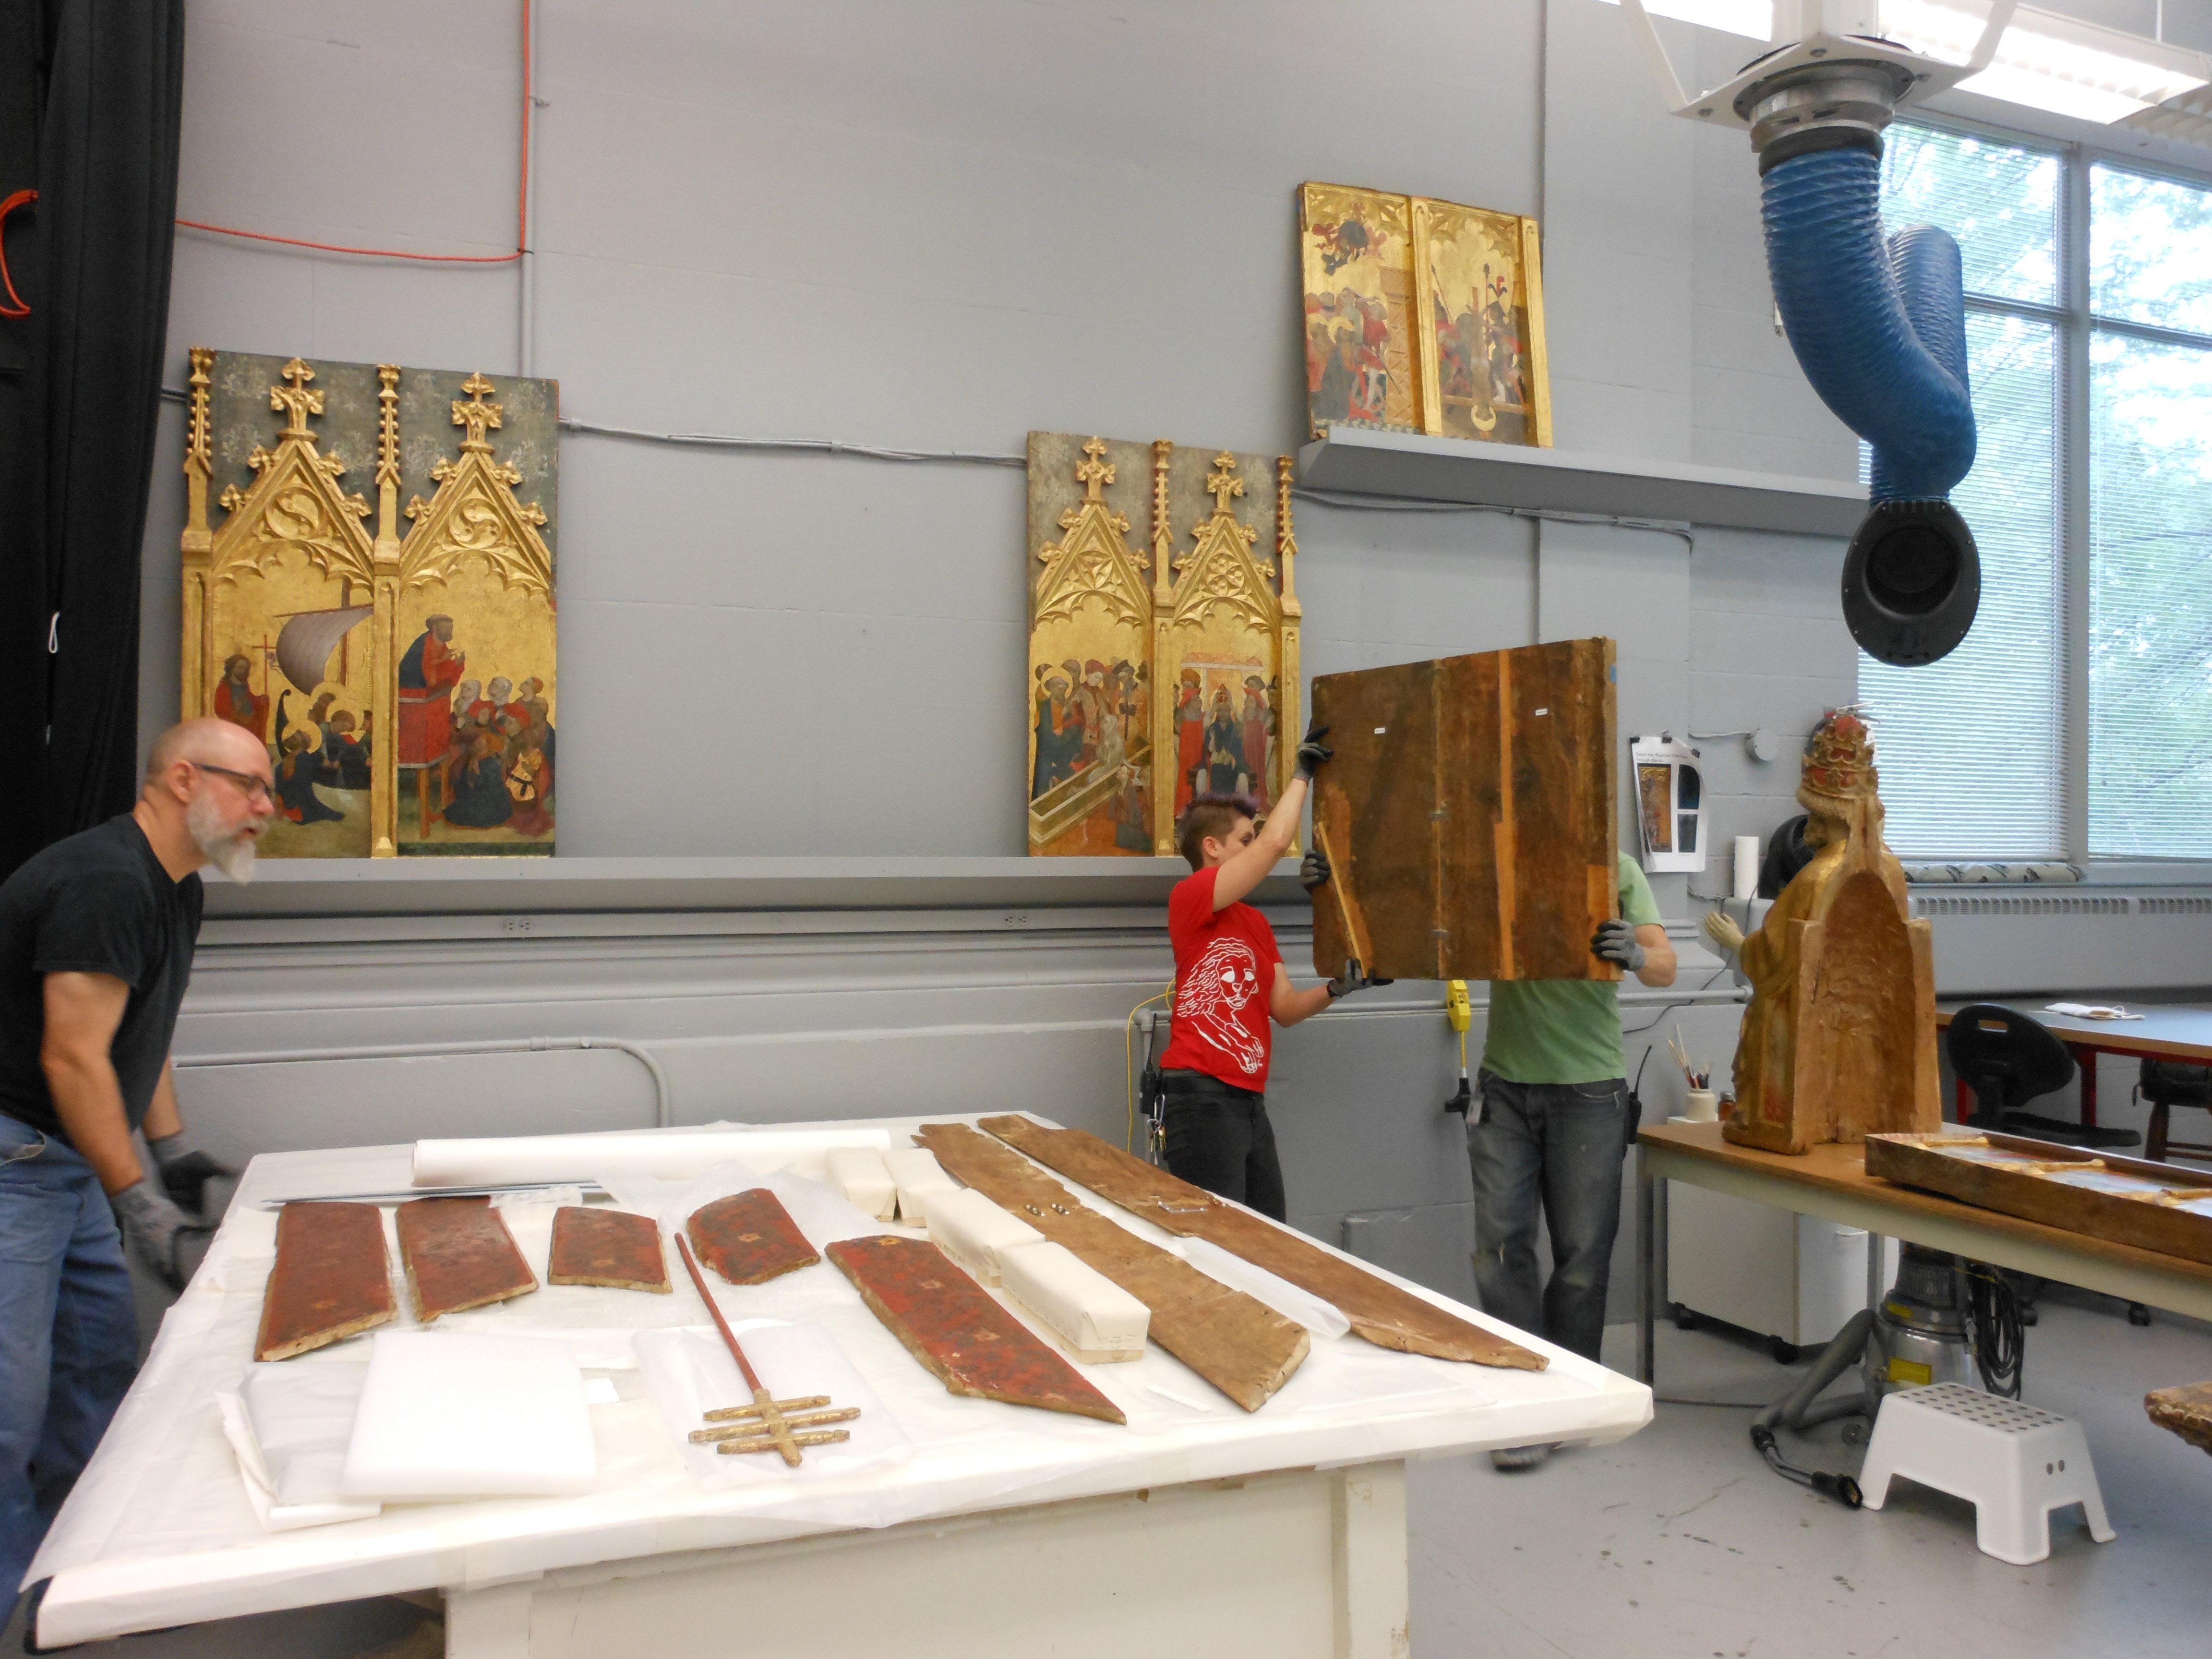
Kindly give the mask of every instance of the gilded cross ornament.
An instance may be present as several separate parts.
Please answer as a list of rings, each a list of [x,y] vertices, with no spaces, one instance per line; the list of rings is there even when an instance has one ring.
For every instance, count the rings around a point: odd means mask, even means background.
[[[484,400],[496,388],[479,373],[472,373],[460,389],[470,396],[470,402],[454,400],[452,404],[452,424],[467,428],[467,435],[462,446],[464,450],[489,453],[489,446],[484,435],[487,428],[496,429],[501,426],[504,408],[500,404]]]
[[[1102,440],[1094,436],[1084,447],[1084,453],[1087,459],[1076,467],[1076,476],[1086,487],[1085,501],[1097,502],[1102,501],[1101,484],[1110,485],[1115,481],[1115,470],[1113,465],[1102,459],[1106,447]]]
[[[1214,470],[1206,476],[1206,489],[1216,497],[1216,513],[1227,513],[1231,501],[1245,494],[1245,483],[1236,473],[1237,462],[1233,453],[1224,452],[1215,456]]]
[[[301,359],[295,357],[288,362],[282,372],[287,385],[270,387],[270,409],[288,416],[283,436],[308,436],[307,414],[320,415],[324,412],[325,402],[322,392],[307,390],[307,383],[315,378],[313,372]]]

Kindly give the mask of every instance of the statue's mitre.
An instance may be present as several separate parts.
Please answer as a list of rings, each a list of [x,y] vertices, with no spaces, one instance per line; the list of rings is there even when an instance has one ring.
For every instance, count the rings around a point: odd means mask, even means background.
[[[1851,709],[1831,710],[1813,732],[1803,755],[1802,791],[1830,799],[1848,799],[1876,795],[1879,779],[1870,734],[1863,720]]]

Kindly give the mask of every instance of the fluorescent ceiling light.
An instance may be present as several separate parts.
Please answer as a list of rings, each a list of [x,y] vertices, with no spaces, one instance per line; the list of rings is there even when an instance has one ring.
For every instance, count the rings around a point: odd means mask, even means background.
[[[1647,11],[1655,16],[1666,17],[1711,27],[1764,42],[1770,39],[1772,25],[1772,0],[1644,0]],[[1606,0],[1607,3],[1618,5],[1621,0]]]
[[[2021,5],[1997,44],[1994,61],[1984,71],[1958,82],[1959,88],[2099,124],[2114,123],[2212,81],[2212,63],[2203,55]],[[1899,44],[1952,64],[1968,62],[1990,12],[1984,0],[1881,0],[1881,33]]]

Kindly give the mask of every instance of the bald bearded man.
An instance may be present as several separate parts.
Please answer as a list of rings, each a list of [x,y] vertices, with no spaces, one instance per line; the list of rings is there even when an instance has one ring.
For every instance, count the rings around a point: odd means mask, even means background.
[[[173,1285],[180,1284],[178,1243],[198,1227],[179,1202],[199,1207],[207,1180],[226,1171],[187,1143],[174,1092],[167,1054],[203,914],[200,869],[211,862],[236,881],[251,879],[257,839],[274,814],[269,753],[252,732],[227,720],[199,719],[170,729],[153,745],[141,798],[131,811],[41,850],[0,885],[0,1579],[19,1583],[49,1524],[94,1449],[136,1373],[136,1316],[121,1237]],[[147,1182],[131,1136],[143,1127],[161,1175],[161,1191]]]

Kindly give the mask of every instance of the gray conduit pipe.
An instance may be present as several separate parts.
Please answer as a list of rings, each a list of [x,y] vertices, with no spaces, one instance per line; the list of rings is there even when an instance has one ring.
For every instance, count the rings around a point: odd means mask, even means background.
[[[173,1059],[176,1069],[415,1058],[463,1057],[479,1054],[605,1049],[619,1051],[638,1060],[651,1075],[656,1095],[655,1127],[672,1127],[672,1093],[663,1067],[648,1050],[627,1040],[603,1037],[537,1037],[459,1042],[374,1045],[196,1055]]]

